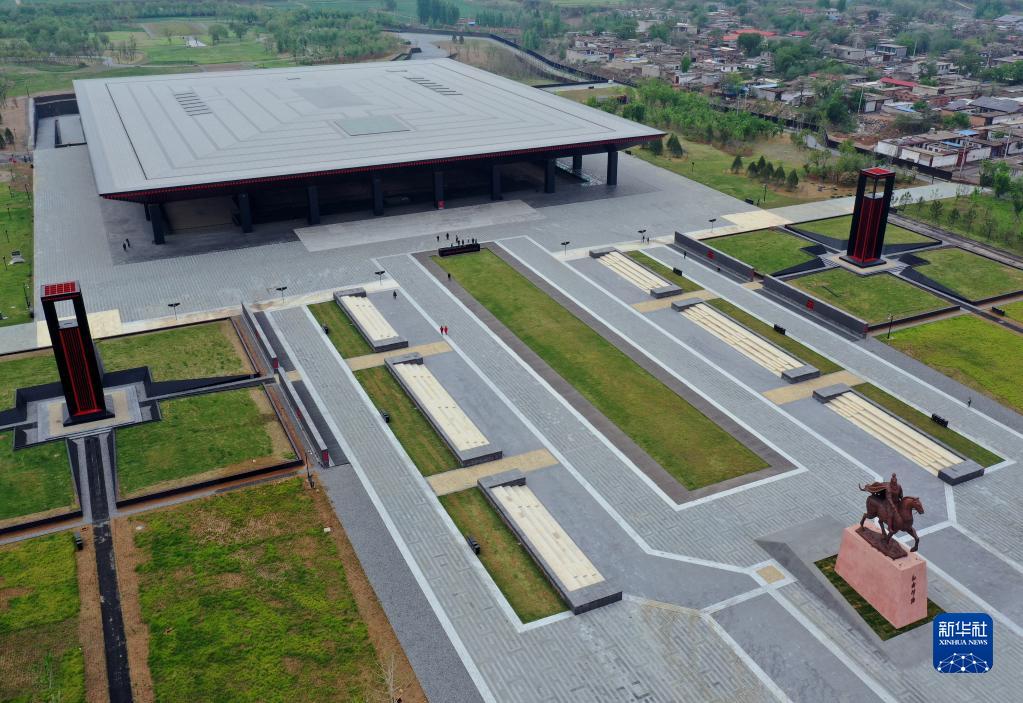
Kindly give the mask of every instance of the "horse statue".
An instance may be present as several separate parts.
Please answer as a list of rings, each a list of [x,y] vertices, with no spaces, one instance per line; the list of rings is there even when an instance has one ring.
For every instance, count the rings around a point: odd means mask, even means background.
[[[859,522],[862,529],[865,520],[877,518],[886,545],[890,544],[892,537],[900,531],[908,532],[914,539],[914,544],[910,551],[917,552],[919,544],[919,537],[913,526],[913,511],[924,515],[924,508],[918,496],[903,496],[894,473],[890,482],[876,482],[859,488],[871,494],[866,498],[866,511]]]

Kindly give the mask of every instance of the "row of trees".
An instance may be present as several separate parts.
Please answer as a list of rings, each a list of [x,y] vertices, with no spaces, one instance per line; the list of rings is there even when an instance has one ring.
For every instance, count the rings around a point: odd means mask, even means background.
[[[900,211],[931,222],[939,226],[946,225],[951,229],[979,235],[991,241],[1001,240],[1007,244],[1012,241],[1023,239],[1023,229],[1020,224],[1023,213],[1023,187],[1013,187],[1009,197],[1015,217],[1015,224],[997,217],[990,207],[984,205],[985,196],[978,191],[974,191],[964,201],[959,195],[947,204],[940,200],[925,201],[922,197],[914,202],[911,195],[907,192],[897,201]]]
[[[772,184],[778,187],[784,187],[788,190],[793,191],[799,186],[799,177],[795,168],[786,173],[783,163],[775,166],[762,155],[755,161],[750,161],[746,168],[746,176],[752,179],[758,179],[762,182]],[[741,155],[736,155],[731,166],[731,172],[737,174],[742,171],[743,161]]]
[[[460,17],[459,6],[455,3],[442,0],[417,0],[417,16],[421,24],[456,25]]]
[[[297,10],[274,16],[267,24],[267,50],[292,54],[301,60],[313,62],[344,59],[351,60],[382,55],[395,50],[397,41],[393,35],[381,32],[379,26],[374,20],[363,17],[355,17],[337,11],[327,10]]]

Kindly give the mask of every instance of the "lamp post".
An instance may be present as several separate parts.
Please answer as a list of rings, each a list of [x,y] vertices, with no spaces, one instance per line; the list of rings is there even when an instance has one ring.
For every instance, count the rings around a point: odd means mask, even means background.
[[[892,313],[889,313],[888,318],[888,327],[886,339],[890,339],[890,336],[892,331],[893,321],[894,317]]]
[[[711,227],[711,234],[713,234],[714,230],[714,226],[716,222],[717,218],[712,218],[707,221],[710,223]]]
[[[637,233],[641,236],[641,242],[647,230],[645,229],[639,229],[641,230],[637,230]]]
[[[382,270],[381,270],[373,272],[378,276],[378,285],[382,287],[382,277],[386,271]]]
[[[282,304],[284,301],[284,293],[288,288],[288,286],[277,286],[279,287],[275,287],[275,290],[280,293]]]
[[[564,250],[564,255],[566,259],[567,257],[567,247],[571,242],[567,240],[560,243],[563,246]]]
[[[178,321],[177,308],[181,303],[179,302],[174,302],[167,305],[173,310],[175,321]]]
[[[766,204],[767,193],[767,189],[768,187],[766,181],[764,184],[764,190],[762,198],[762,202]]]

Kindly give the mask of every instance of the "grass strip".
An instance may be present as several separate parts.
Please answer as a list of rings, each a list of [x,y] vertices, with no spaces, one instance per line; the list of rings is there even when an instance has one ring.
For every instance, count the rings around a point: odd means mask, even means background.
[[[842,367],[824,356],[810,349],[794,339],[775,330],[772,325],[765,323],[728,301],[720,298],[715,298],[705,302],[786,351],[794,355],[799,359],[817,368],[822,375],[841,371]]]
[[[1002,458],[966,438],[952,430],[934,423],[929,416],[917,410],[872,384],[864,383],[854,387],[855,390],[918,429],[943,443],[957,453],[984,467],[992,466],[1001,462]]]
[[[320,325],[329,328],[328,336],[335,347],[343,358],[349,358],[371,354],[373,350],[346,313],[334,300],[311,305],[309,309]]]
[[[0,362],[0,409],[6,409],[13,408],[15,404],[15,392],[18,388],[29,387],[48,383],[59,382],[59,376],[52,351],[48,350],[44,352],[34,353],[9,359]]]
[[[271,433],[282,435],[283,431],[269,403],[259,396],[261,389],[242,389],[178,398],[160,403],[163,420],[119,429],[116,436],[117,470],[120,492],[123,497],[170,481],[177,481],[216,470],[234,473],[295,457],[290,448],[284,449],[286,442],[275,441]]]
[[[32,194],[24,191],[25,186],[31,186],[32,180],[27,166],[11,167],[12,180],[0,183],[0,212],[4,212],[3,225],[5,237],[3,241],[3,255],[9,262],[12,251],[20,251],[25,263],[21,264],[7,263],[0,272],[0,312],[4,318],[0,322],[0,327],[30,322],[26,299],[32,297],[34,251]],[[8,95],[24,95],[24,93],[9,92]],[[0,133],[4,127],[0,124]]]
[[[813,246],[811,242],[799,237],[775,230],[760,230],[757,231],[715,238],[706,242],[706,244],[748,264],[761,273],[770,274],[813,260],[814,256],[805,252],[803,248]]]
[[[389,427],[423,476],[429,476],[459,467],[458,460],[424,415],[385,366],[380,366],[354,372],[356,377],[378,410],[386,410],[390,417]]]
[[[76,500],[65,441],[50,442],[18,450],[13,450],[14,432],[0,433],[0,521],[61,508],[70,509]]]
[[[862,276],[842,268],[833,268],[822,272],[790,279],[789,283],[866,321],[871,325],[887,321],[890,314],[896,320],[906,317],[947,307],[950,303],[888,273]]]
[[[849,240],[852,219],[852,215],[800,223],[793,225],[799,228],[844,241]],[[924,244],[933,243],[935,240],[899,226],[889,223],[886,227],[884,240],[886,245],[897,244]]]
[[[944,286],[958,293],[969,300],[978,300],[1023,290],[1023,271],[1005,265],[990,259],[956,248],[947,248],[938,250],[922,252],[919,256],[927,261],[926,265],[916,267],[917,271]]]
[[[131,518],[132,534],[141,559],[137,569],[141,612],[149,631],[149,661],[157,701],[191,703],[198,701],[377,701],[380,667],[332,536],[325,533],[312,497],[298,478],[218,495]]]
[[[675,273],[673,269],[660,262],[641,251],[630,251],[625,254],[642,265],[650,269],[663,278],[681,288],[683,292],[690,292],[702,289],[702,286],[679,274]]]
[[[528,623],[566,610],[566,606],[557,591],[478,488],[472,488],[440,497],[440,501],[462,534],[469,534],[480,543],[480,560],[521,620]]]
[[[63,703],[85,703],[84,660],[78,632],[79,596],[75,551],[70,534],[65,532],[31,539],[0,547],[0,618],[0,700],[23,702],[59,701]]]
[[[1018,322],[1023,322],[1023,300],[1012,303],[1003,305],[998,305],[998,307],[1004,311],[1007,317]]]
[[[433,259],[443,268],[452,274],[462,286],[602,413],[613,422],[677,480],[691,490],[764,468],[768,464],[613,345],[530,282],[488,249],[477,254]]]
[[[161,381],[246,374],[252,372],[249,363],[242,355],[236,333],[229,320],[220,320],[215,322],[180,327],[99,341],[98,346],[105,370],[112,371],[148,366],[154,379]]]
[[[894,331],[888,340],[885,335],[876,337],[943,374],[1018,411],[1023,413],[1023,386],[1020,382],[1020,361],[1023,357],[1023,336],[993,323],[972,315],[962,315]]]
[[[835,571],[835,564],[837,560],[837,555],[814,562],[815,564],[830,582],[879,637],[883,640],[887,640],[898,635],[929,623],[937,616],[945,612],[928,598],[927,605],[927,615],[920,620],[900,628],[894,627]]]

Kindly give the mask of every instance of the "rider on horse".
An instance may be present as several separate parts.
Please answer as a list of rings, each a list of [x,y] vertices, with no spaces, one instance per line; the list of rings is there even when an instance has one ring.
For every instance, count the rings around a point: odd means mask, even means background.
[[[886,502],[891,510],[891,514],[894,521],[899,514],[898,508],[903,498],[903,492],[902,488],[899,484],[895,473],[893,472],[891,479],[887,482],[881,481],[868,484],[860,489]]]

